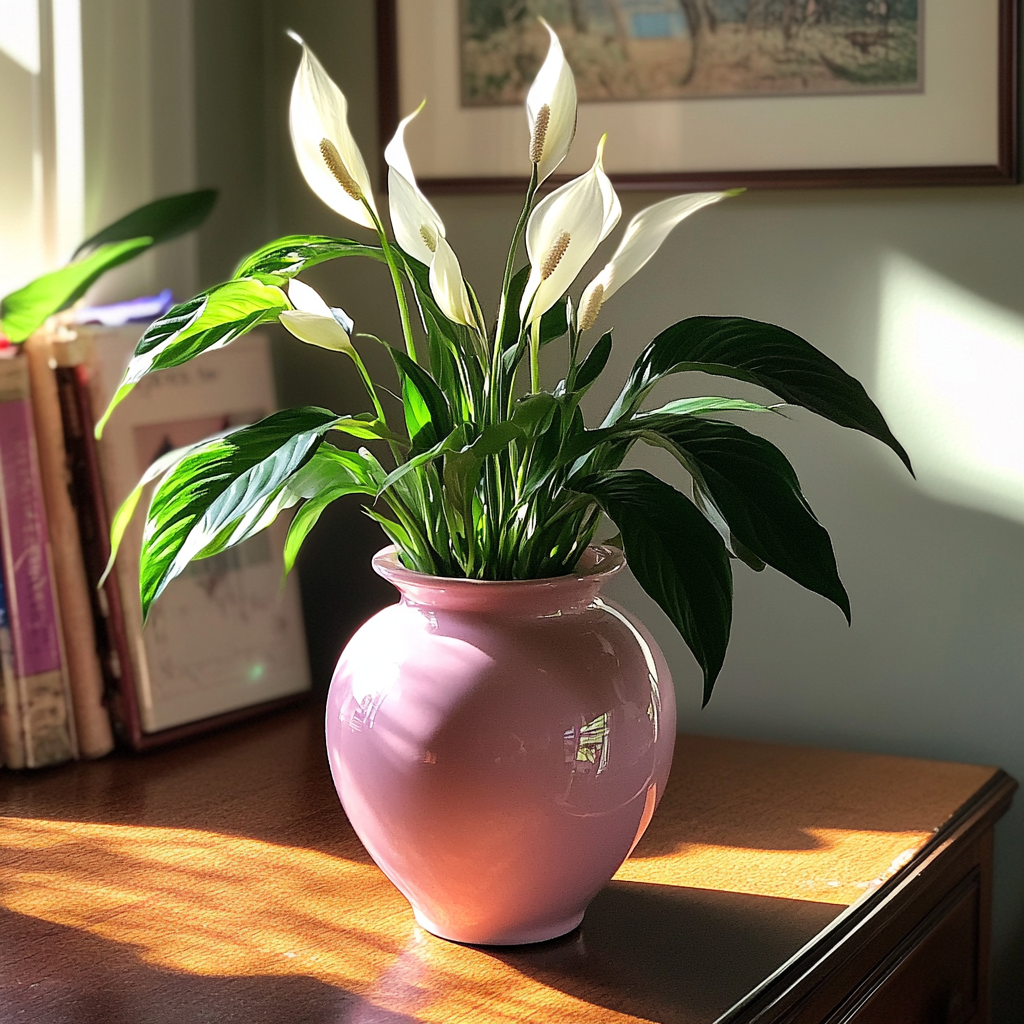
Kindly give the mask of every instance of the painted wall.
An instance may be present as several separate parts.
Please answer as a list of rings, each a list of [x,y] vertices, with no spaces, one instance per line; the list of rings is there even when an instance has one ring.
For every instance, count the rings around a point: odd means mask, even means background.
[[[734,313],[775,321],[807,337],[868,385],[920,467],[916,484],[878,443],[799,413],[765,427],[794,461],[813,507],[830,530],[853,607],[852,629],[835,609],[769,570],[760,577],[738,568],[733,643],[712,703],[700,712],[698,671],[660,611],[629,580],[617,585],[617,596],[645,617],[669,655],[680,695],[680,729],[996,764],[1024,779],[1024,426],[1020,412],[1024,373],[1024,189],[746,194],[696,216],[668,241],[655,262],[607,305],[601,326],[616,326],[616,352],[590,408],[603,408],[640,348],[658,330],[691,313]],[[266,0],[259,34],[249,26],[251,55],[266,68],[261,99],[266,135],[250,124],[243,136],[269,190],[269,210],[247,207],[231,196],[256,196],[253,165],[237,163],[238,124],[200,120],[198,163],[218,176],[199,179],[224,187],[227,213],[203,232],[200,249],[204,281],[220,275],[253,243],[255,222],[279,232],[351,232],[304,187],[293,163],[286,131],[287,96],[298,53],[282,32],[291,26],[308,38],[350,99],[353,128],[371,165],[377,152],[373,0]],[[326,517],[301,566],[315,668],[323,677],[350,628],[388,592],[363,567],[380,536],[351,508]],[[996,951],[998,1021],[1010,1022],[1024,1016],[1024,800],[997,830]],[[505,242],[519,210],[516,197],[439,197],[451,242],[485,301],[493,300]],[[346,368],[329,355],[282,338],[277,349],[283,400],[327,402],[342,412],[360,401]],[[356,317],[358,330],[397,335],[386,279],[377,268],[340,263],[313,272],[309,278]],[[216,31],[237,45],[233,22],[257,6],[237,0],[204,0],[195,17],[200,46],[216,53]],[[234,69],[200,69],[199,108],[231,86]],[[624,195],[624,219],[660,195]]]

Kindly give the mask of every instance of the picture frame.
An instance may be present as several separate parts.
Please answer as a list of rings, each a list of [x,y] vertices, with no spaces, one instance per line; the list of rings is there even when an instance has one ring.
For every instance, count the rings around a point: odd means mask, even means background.
[[[743,186],[763,189],[1012,185],[1019,177],[1018,85],[1018,3],[1011,0],[916,0],[919,57],[917,86],[860,91],[686,96],[679,98],[580,100],[576,146],[552,182],[564,181],[589,167],[597,139],[607,130],[606,169],[618,188],[648,190],[716,190]],[[526,120],[520,102],[464,105],[466,5],[480,0],[377,0],[381,138],[391,139],[400,118],[427,100],[405,137],[420,183],[429,193],[498,192],[523,189],[528,177]],[[736,7],[743,0],[710,0]],[[811,5],[822,0],[793,0]]]

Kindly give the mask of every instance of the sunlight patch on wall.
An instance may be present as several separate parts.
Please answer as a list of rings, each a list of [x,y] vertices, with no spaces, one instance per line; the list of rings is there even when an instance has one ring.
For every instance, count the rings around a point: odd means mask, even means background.
[[[0,163],[0,295],[23,284],[35,276],[64,262],[84,235],[84,167],[85,163],[81,23],[81,0],[0,0],[0,123],[3,142]]]
[[[35,76],[40,70],[40,50],[38,10],[35,3],[24,0],[0,0],[0,51],[30,74]]]
[[[883,264],[876,394],[891,428],[910,453],[922,488],[937,499],[1024,522],[1024,317],[992,303],[900,253],[889,255]]]
[[[55,160],[56,175],[54,203],[56,216],[54,245],[59,260],[67,259],[84,236],[84,207],[85,161],[81,17],[80,0],[52,0],[52,29]]]

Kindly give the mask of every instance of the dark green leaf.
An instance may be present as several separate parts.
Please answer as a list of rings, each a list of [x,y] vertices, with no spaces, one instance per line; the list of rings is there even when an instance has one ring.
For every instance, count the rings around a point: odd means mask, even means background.
[[[213,347],[222,347],[261,323],[276,320],[280,312],[290,306],[281,288],[251,279],[230,281],[176,306],[149,327],[143,335],[114,396],[96,427],[97,438],[113,411],[141,379],[150,372],[179,365]]]
[[[505,449],[512,441],[524,437],[524,432],[518,424],[510,421],[501,421],[485,426],[481,433],[465,450],[482,459],[497,454]]]
[[[860,430],[888,445],[913,472],[908,455],[889,429],[880,411],[857,380],[803,339],[784,328],[739,317],[702,317],[687,318],[663,332],[639,355],[625,387],[606,418],[605,426],[632,414],[656,382],[671,374],[691,370],[732,377],[764,387],[789,403],[806,408],[842,426]]]
[[[350,240],[317,235],[291,235],[276,240],[262,247],[245,258],[233,275],[236,279],[268,274],[291,278],[315,265],[341,257],[350,256],[364,256],[380,262],[386,262],[381,246],[368,245]]]
[[[252,508],[265,507],[266,501],[313,456],[324,435],[338,419],[334,413],[312,406],[278,412],[251,426],[241,428],[189,452],[162,481],[150,502],[140,559],[140,591],[144,616],[168,583],[193,559],[210,546],[227,526],[243,518]]]
[[[578,370],[572,385],[572,393],[581,393],[588,389],[593,382],[598,378],[604,369],[611,352],[612,344],[612,332],[606,332],[592,349]]]
[[[539,436],[548,429],[559,407],[559,401],[550,394],[542,391],[536,394],[527,395],[517,400],[512,410],[512,420],[523,432],[527,438],[531,439]]]
[[[137,256],[153,244],[152,237],[144,236],[105,245],[81,260],[35,279],[20,289],[5,296],[0,304],[0,330],[13,342],[19,343],[25,340],[50,316],[72,305],[107,271]]]
[[[708,700],[722,665],[729,640],[732,609],[732,575],[727,552],[720,535],[684,495],[642,470],[626,470],[594,475],[573,483],[573,489],[592,497],[619,528],[627,561],[638,582],[668,615],[697,659],[704,675],[704,705]]]
[[[568,308],[567,301],[557,303],[542,315],[540,322],[540,332],[539,341],[541,347],[565,335],[568,331],[568,325],[567,312]]]
[[[644,416],[645,428],[668,441],[674,447],[741,544],[761,560],[808,589],[832,601],[850,618],[849,599],[839,577],[830,537],[816,519],[801,490],[795,471],[783,453],[774,445],[734,424],[702,420],[685,416]]]
[[[521,324],[519,313],[520,304],[530,272],[530,267],[528,263],[512,276],[507,297],[506,317],[500,345],[502,351],[505,352],[515,345],[519,336]]]
[[[163,197],[137,208],[81,243],[75,253],[73,259],[85,251],[105,244],[148,236],[152,238],[153,244],[159,244],[181,235],[199,226],[212,210],[218,195],[216,189],[204,189],[187,193]]]
[[[415,452],[425,451],[452,431],[452,416],[446,397],[430,375],[404,352],[389,346],[388,350],[395,363],[401,380],[403,404],[409,436]]]

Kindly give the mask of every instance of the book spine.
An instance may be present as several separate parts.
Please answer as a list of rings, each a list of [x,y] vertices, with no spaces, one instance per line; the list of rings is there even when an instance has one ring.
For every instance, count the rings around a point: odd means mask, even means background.
[[[60,632],[60,626],[31,408],[27,361],[23,355],[0,360],[0,535],[15,675],[21,711],[26,767],[39,767],[62,762],[77,756],[77,745]]]
[[[12,768],[25,768],[25,749],[20,701],[14,672],[12,640],[2,571],[0,571],[0,747],[3,751],[3,763]]]
[[[59,373],[54,355],[56,347],[65,347],[43,332],[38,332],[25,343],[25,356],[29,362],[32,404],[44,501],[46,509],[67,668],[80,754],[88,759],[103,756],[114,747],[109,713],[104,705],[104,676],[98,651],[96,622],[93,607],[96,594],[87,577],[75,497],[73,471],[65,442],[67,413],[60,394]]]
[[[87,578],[90,585],[98,651],[105,681],[107,701],[118,735],[133,748],[141,749],[142,729],[137,703],[135,669],[126,625],[118,575],[112,571],[100,589],[99,584],[110,556],[109,519],[97,446],[93,432],[95,421],[91,392],[90,369],[83,356],[80,361],[57,365],[56,374],[64,427],[64,438]]]

